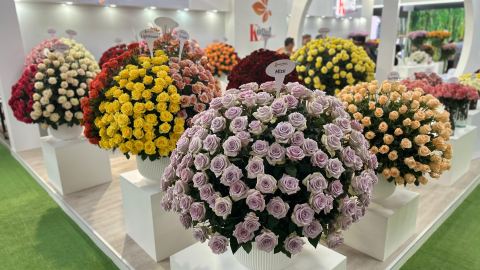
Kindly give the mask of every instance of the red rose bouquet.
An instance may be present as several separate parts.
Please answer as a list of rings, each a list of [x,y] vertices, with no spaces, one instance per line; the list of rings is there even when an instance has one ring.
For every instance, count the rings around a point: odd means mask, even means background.
[[[32,123],[33,119],[29,116],[33,109],[32,107],[34,103],[33,97],[34,91],[35,74],[37,73],[37,65],[31,65],[25,69],[20,79],[12,88],[12,95],[8,103],[12,109],[15,117],[20,121],[27,123]]]
[[[117,45],[110,48],[106,51],[105,51],[100,59],[99,64],[100,67],[102,67],[104,63],[108,62],[111,58],[117,57],[124,53],[124,52],[128,50],[128,49],[126,44],[120,44],[122,45]]]

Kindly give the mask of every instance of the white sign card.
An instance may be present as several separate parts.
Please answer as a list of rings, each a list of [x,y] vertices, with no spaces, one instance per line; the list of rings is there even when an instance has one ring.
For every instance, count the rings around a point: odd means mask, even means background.
[[[72,37],[75,36],[77,35],[77,32],[73,30],[66,30],[66,32],[69,36],[70,39],[74,38]]]
[[[64,52],[69,50],[71,48],[68,45],[61,43],[57,44],[54,44],[53,47],[54,50],[59,52],[63,54]]]
[[[48,33],[50,34],[52,38],[55,36],[56,30],[54,29],[48,29],[47,32]]]
[[[178,23],[172,19],[168,17],[159,17],[154,20],[155,24],[161,28],[163,34],[170,33],[172,33],[174,28],[178,26]]]
[[[318,31],[322,38],[326,38],[326,35],[330,32],[330,28],[320,28]]]
[[[276,94],[277,99],[279,96],[281,87],[282,87],[285,76],[292,72],[295,68],[295,66],[294,62],[288,59],[282,59],[271,63],[266,69],[266,74],[271,77],[275,77],[277,96]]]
[[[143,39],[147,41],[147,44],[150,51],[151,58],[153,58],[153,46],[155,41],[159,39],[160,35],[156,30],[150,29],[143,29],[139,34],[139,36]]]
[[[177,32],[177,38],[180,43],[179,52],[179,61],[180,63],[181,59],[183,49],[185,42],[189,40],[189,33],[184,30],[180,30],[178,31]]]
[[[477,73],[476,75],[476,73],[472,73],[471,78],[473,80],[477,79],[476,78]]]
[[[387,80],[390,84],[391,83],[398,81],[400,77],[398,72],[394,71],[390,72],[387,76]]]
[[[452,77],[448,79],[447,82],[448,83],[450,84],[454,83],[458,83],[459,80],[458,77]]]
[[[428,69],[427,67],[425,71],[426,75],[430,76],[430,73],[431,75],[433,71],[432,68],[429,67]]]
[[[415,81],[416,78],[415,75],[412,75],[409,77],[410,81]]]
[[[122,38],[117,38],[114,40],[117,44],[117,46],[120,45],[123,40]]]
[[[51,51],[47,48],[45,48],[43,52],[44,56],[47,57],[48,57],[48,56],[50,52]]]
[[[267,46],[268,39],[270,39],[272,35],[271,32],[271,28],[270,30],[264,29],[262,29],[261,36],[264,40],[264,49],[266,49],[266,44]]]

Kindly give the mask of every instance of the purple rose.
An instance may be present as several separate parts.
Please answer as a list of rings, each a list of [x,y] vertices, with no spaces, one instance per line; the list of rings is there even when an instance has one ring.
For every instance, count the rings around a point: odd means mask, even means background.
[[[224,170],[224,172],[221,177],[221,183],[225,185],[226,186],[230,186],[237,181],[239,181],[243,176],[242,170],[236,166],[232,164]]]
[[[288,106],[283,99],[284,98],[277,98],[276,101],[275,99],[271,105],[272,111],[275,116],[281,116],[286,115],[287,110]]]
[[[260,121],[266,123],[264,122],[269,122],[273,117],[273,112],[272,108],[268,106],[263,106],[265,107],[259,107],[256,112],[253,113],[253,116]]]
[[[187,137],[181,137],[177,142],[177,147],[176,149],[181,153],[185,153],[187,152],[189,147],[190,141]]]
[[[332,97],[331,100],[331,108],[334,109],[339,108],[343,109],[345,108],[344,103],[337,99],[338,98]]]
[[[354,167],[356,161],[356,157],[357,158],[359,157],[356,155],[354,150],[349,146],[345,148],[340,152],[340,157],[341,157],[344,164],[348,167]],[[361,163],[361,160],[360,161]]]
[[[302,232],[303,236],[313,239],[317,237],[323,230],[323,228],[318,220],[314,220],[308,225],[303,227],[303,228]]]
[[[246,215],[243,225],[249,232],[254,232],[256,231],[260,228],[261,224],[257,221],[259,221],[259,217],[256,216],[255,213],[251,212]]]
[[[207,202],[209,205],[209,207],[213,209],[215,207],[216,199],[220,198],[221,196],[222,195],[218,192],[216,192],[210,196],[207,200]]]
[[[262,122],[258,121],[251,121],[249,125],[249,132],[255,135],[258,135],[262,134],[267,127],[267,126],[262,124]]]
[[[250,194],[247,196],[246,203],[252,211],[263,211],[265,208],[265,201],[262,194],[259,191],[255,190],[251,190],[247,193]]]
[[[215,135],[208,135],[203,142],[203,149],[210,153],[211,154],[215,153],[218,147],[220,142],[220,138],[219,138]]]
[[[230,136],[223,144],[224,153],[226,156],[235,157],[236,157],[238,153],[241,149],[242,145],[241,146],[241,141],[238,137],[234,136]]]
[[[350,120],[349,120],[342,118],[339,118],[335,119],[335,125],[337,125],[343,132],[345,134],[350,133],[352,129],[350,125]]]
[[[304,86],[300,85],[299,85],[297,86],[296,86],[291,89],[291,93],[294,97],[299,98],[301,98],[305,95],[306,89]]]
[[[160,183],[162,191],[166,191],[168,187],[171,187],[169,186],[173,183],[172,182],[171,180],[168,180],[164,178],[162,178],[161,181],[161,183]]]
[[[316,213],[320,213],[321,210],[324,210],[324,213],[327,214],[333,209],[333,198],[331,195],[327,195],[320,193],[316,193],[318,194],[313,194],[310,196],[309,203],[312,207],[313,209]]]
[[[244,100],[241,102],[248,108],[252,108],[256,106],[256,97],[254,92],[252,91],[250,91],[244,95]]]
[[[302,145],[302,149],[304,150],[306,156],[312,156],[318,149],[318,145],[316,141],[312,139],[308,138],[306,139],[305,139]]]
[[[337,197],[344,192],[343,190],[343,186],[340,181],[341,180],[336,180],[330,183],[328,188],[329,194],[330,194],[335,198]]]
[[[268,92],[272,92],[276,90],[276,82],[274,81],[271,81],[263,83],[260,85],[260,89],[268,93]]]
[[[214,192],[213,186],[210,184],[206,184],[200,187],[199,186],[200,198],[203,200],[207,200]]]
[[[172,201],[171,200],[171,204],[172,210],[178,213],[180,213],[181,212],[180,203],[179,197],[174,197]]]
[[[247,177],[251,179],[257,178],[258,173],[259,174],[263,174],[264,172],[264,170],[263,159],[257,156],[254,156],[254,157],[250,159],[248,164],[245,169],[247,170],[248,174],[248,176]]]
[[[336,219],[336,223],[340,223],[341,225],[341,229],[345,231],[349,229],[353,222],[353,220],[352,216],[348,216],[343,214]]]
[[[216,116],[214,112],[210,110],[206,112],[205,113],[200,119],[200,125],[204,128],[209,128],[213,120]]]
[[[376,155],[373,154],[372,153],[366,161],[366,165],[368,169],[373,170],[377,169],[379,164],[378,165],[378,161]]]
[[[200,153],[196,155],[194,161],[195,168],[198,170],[204,170],[209,168],[210,166],[210,160],[208,156],[202,153]]]
[[[323,135],[322,138],[322,143],[324,144],[328,151],[330,151],[341,150],[342,148],[341,142],[339,138],[333,135],[327,136],[328,135]]]
[[[268,213],[278,219],[280,219],[286,216],[289,209],[290,208],[288,204],[283,201],[280,197],[275,197],[271,199],[267,205],[267,209]]]
[[[295,109],[297,107],[298,103],[298,99],[291,95],[284,95],[283,97],[284,101],[287,105],[287,109]]]
[[[168,189],[167,187],[166,195],[169,201],[173,200],[174,191],[174,187],[169,187]]]
[[[202,128],[199,126],[194,126],[192,127],[187,129],[184,134],[186,134],[189,138],[193,137],[196,132],[200,129]]]
[[[191,140],[188,151],[191,153],[197,153],[202,147],[202,140],[198,137],[193,137]]]
[[[244,84],[239,87],[239,89],[243,90],[244,91],[253,90],[257,90],[259,87],[257,83],[256,82],[252,82],[250,83]]]
[[[208,229],[204,226],[200,226],[202,227],[194,228],[193,229],[193,237],[198,241],[202,243],[203,243],[209,238],[207,230]]]
[[[259,235],[255,237],[255,241],[258,249],[267,252],[272,252],[278,244],[278,236],[277,236],[272,232],[268,230],[265,230]]]
[[[365,214],[366,210],[366,207],[362,205],[362,206],[357,207],[356,215],[352,216],[352,223],[355,222],[356,222],[362,218]]]
[[[216,177],[217,177],[221,176],[223,172],[230,164],[229,160],[228,160],[227,156],[221,154],[219,155],[218,155],[212,159],[210,167],[210,170],[215,173]]]
[[[291,146],[286,149],[286,153],[290,160],[294,161],[298,161],[302,160],[305,156],[303,149],[298,146]]]
[[[308,89],[305,90],[304,98],[312,98],[313,96],[314,95],[312,90]]]
[[[339,232],[334,232],[336,233],[330,233],[326,238],[328,248],[333,249],[339,246],[344,242],[344,238],[342,236]]]
[[[163,178],[166,180],[171,180],[175,179],[175,169],[170,165],[168,166],[167,166],[163,174]]]
[[[351,118],[349,114],[348,114],[343,107],[338,107],[333,110],[332,115],[335,119],[338,118],[352,119]]]
[[[294,255],[301,252],[303,247],[304,242],[303,241],[300,237],[295,234],[290,236],[285,240],[285,242],[284,243],[286,251],[290,252],[293,256]]]
[[[265,157],[267,154],[269,145],[267,144],[269,143],[263,140],[256,140],[252,145],[252,150],[250,153],[250,155],[261,157]]]
[[[272,176],[267,174],[258,174],[257,177],[256,189],[265,194],[269,193],[273,193],[272,194],[276,191],[277,187],[277,183],[276,179]]]
[[[285,193],[289,195],[295,194],[296,192],[300,190],[299,184],[299,180],[286,174],[284,174],[282,178],[278,181],[278,186],[282,193]]]
[[[294,133],[290,141],[291,144],[298,146],[302,146],[305,140],[304,137],[304,133],[300,131],[298,131]]]
[[[181,180],[185,182],[190,182],[192,180],[194,173],[190,168],[186,168],[181,171]]]
[[[341,212],[349,216],[351,216],[355,214],[356,212],[356,199],[354,198],[350,198],[346,197],[341,201],[340,206]]]
[[[238,107],[231,107],[225,112],[225,116],[226,118],[231,120],[235,118],[240,116],[242,113],[242,108]]]
[[[320,116],[323,112],[323,107],[320,103],[316,102],[311,102],[307,107],[308,112],[313,116],[317,116],[316,117]]]
[[[226,197],[221,197],[217,199],[216,198],[215,204],[214,211],[217,216],[222,216],[225,220],[230,213],[231,213],[232,203],[229,197],[228,196]]]
[[[302,114],[297,112],[292,112],[288,117],[289,123],[297,130],[301,131],[305,129],[306,129],[306,119]]]
[[[218,98],[215,98],[211,101],[209,105],[211,110],[212,109],[217,110],[223,107],[222,100],[222,98],[220,97],[216,97]]]
[[[249,190],[248,186],[243,182],[244,181],[239,180],[230,185],[229,193],[233,200],[233,201],[237,201],[241,199],[246,198],[246,195]]]
[[[181,225],[186,229],[189,229],[192,225],[192,218],[187,214],[180,214],[179,217]]]
[[[353,130],[350,135],[349,140],[349,144],[356,150],[361,148],[367,145],[366,139],[365,138],[363,134],[355,130]]]
[[[162,197],[161,204],[162,209],[167,212],[171,210],[171,201],[169,200],[167,195],[165,195]]]
[[[208,244],[214,254],[221,254],[227,251],[227,247],[229,244],[229,242],[227,238],[221,235],[217,232],[210,240]]]
[[[260,105],[264,105],[271,101],[273,98],[269,93],[265,92],[260,92],[255,94],[256,102],[256,104]]]
[[[176,195],[183,194],[187,193],[189,189],[188,187],[188,183],[184,181],[180,180],[179,180],[175,182],[174,190],[174,194]]]
[[[229,94],[237,96],[240,92],[238,89],[229,89],[225,91],[225,94]]]
[[[301,182],[307,187],[307,191],[309,191],[313,193],[319,193],[323,192],[323,190],[327,188],[327,182],[324,177],[320,172],[316,172],[314,173],[309,175]]]
[[[314,96],[321,96],[319,97],[324,96],[326,95],[325,92],[317,89],[317,90],[314,91]]]
[[[276,138],[279,143],[287,143],[289,140],[293,135],[295,131],[294,127],[289,123],[287,122],[282,122],[278,123],[274,130],[272,132],[273,136]]]
[[[294,209],[291,218],[294,223],[299,227],[307,226],[308,225],[313,221],[314,217],[314,210],[306,203],[302,204],[297,204]]]
[[[286,151],[284,147],[277,143],[273,143],[273,144],[269,146],[267,154],[267,157],[266,157],[269,164],[273,166],[280,162],[282,162],[285,158]]]
[[[208,131],[206,129],[202,128],[200,130],[199,128],[193,136],[194,138],[197,137],[201,139],[202,140],[204,140],[208,134]]]
[[[230,131],[231,131],[236,134],[240,132],[245,130],[248,124],[248,120],[247,116],[240,116],[242,117],[237,117],[231,121],[230,126]]]
[[[356,120],[352,120],[350,124],[351,124],[351,128],[357,131],[362,132],[363,132],[363,126]]]
[[[197,172],[193,177],[194,188],[195,187],[197,187],[198,188],[208,183],[208,179],[206,174],[201,172]]]
[[[339,126],[330,123],[323,126],[325,130],[325,135],[330,136],[332,135],[340,139],[344,137],[344,134],[342,130]]]
[[[282,86],[288,90],[288,92],[291,92],[294,87],[299,86],[301,85],[297,82],[290,82],[286,84],[287,85]]]
[[[363,193],[365,194],[360,194],[358,197],[360,203],[365,206],[369,206],[372,198],[372,195],[371,194]]]
[[[253,139],[251,137],[250,133],[249,133],[245,131],[242,131],[238,133],[237,132],[236,137],[240,139],[242,147],[244,147],[248,145]]]
[[[193,220],[197,221],[201,221],[204,219],[206,212],[206,210],[203,202],[195,202],[197,203],[193,203],[190,208],[190,214]]]
[[[226,126],[226,119],[220,116],[218,117],[217,117],[212,120],[210,129],[211,129],[213,133],[216,133],[224,130]]]
[[[337,159],[339,158],[334,158],[336,159],[329,159],[325,167],[327,173],[327,177],[333,177],[337,179],[338,179],[345,170],[342,165],[342,162]]]
[[[229,108],[235,106],[236,100],[236,96],[232,94],[225,94],[222,99],[222,103],[224,108]]]
[[[254,238],[254,233],[249,231],[243,227],[243,222],[239,222],[235,227],[235,229],[232,235],[236,238],[238,243],[246,243],[250,241]]]

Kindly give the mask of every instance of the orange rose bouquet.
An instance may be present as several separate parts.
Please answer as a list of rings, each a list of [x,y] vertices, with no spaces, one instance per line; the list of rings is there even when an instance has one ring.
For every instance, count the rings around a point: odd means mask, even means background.
[[[224,43],[215,43],[207,46],[205,50],[208,58],[210,67],[214,69],[213,75],[220,76],[223,74],[227,75],[233,68],[237,63],[238,57],[237,53],[233,47]]]
[[[364,134],[369,144],[370,152],[376,154],[379,164],[376,172],[381,175],[390,182],[394,180],[399,185],[427,183],[426,173],[437,180],[444,171],[451,168],[450,160],[452,156],[452,147],[448,142],[451,132],[451,126],[449,122],[449,113],[445,111],[441,113],[436,109],[440,104],[439,100],[429,94],[425,95],[423,89],[417,88],[412,91],[407,91],[405,86],[397,82],[391,84],[385,81],[379,86],[377,80],[370,83],[364,83],[345,87],[337,97],[344,103],[349,114],[356,120],[362,123],[364,130]]]

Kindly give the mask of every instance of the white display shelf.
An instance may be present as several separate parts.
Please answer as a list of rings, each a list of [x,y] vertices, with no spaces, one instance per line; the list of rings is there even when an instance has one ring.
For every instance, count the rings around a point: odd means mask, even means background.
[[[64,141],[57,139],[51,136],[41,137],[41,144],[49,181],[61,195],[65,195],[89,188],[112,181],[112,176],[109,156],[108,152],[89,143],[87,138],[81,135],[76,139]]]
[[[414,192],[403,189],[396,189],[395,193],[391,196],[385,199],[379,200],[369,206],[364,217],[359,222],[355,223],[344,233],[345,237],[345,244],[350,246],[368,255],[381,261],[385,260],[414,234],[416,225],[419,200],[419,194]]]
[[[156,185],[147,185],[144,179],[137,170],[120,174],[120,180],[122,195],[126,232],[148,255],[156,261],[162,260],[188,247],[196,242],[192,235],[192,231],[184,229],[181,225],[177,214],[173,212],[165,212],[161,207],[160,201],[165,193],[161,191],[160,184]]]
[[[480,110],[469,110],[468,115],[467,121],[467,125],[472,126],[479,127],[480,127]],[[480,132],[477,132],[475,138],[475,142],[473,148],[472,160],[480,157]],[[478,105],[477,108],[479,108]]]
[[[197,243],[184,250],[177,253],[170,257],[170,262],[171,270],[196,270],[200,269],[211,270],[249,270],[236,260],[230,248],[224,253],[219,255],[213,254],[206,241],[205,243]],[[309,269],[322,270],[345,270],[347,258],[340,254],[319,244],[316,249],[307,242],[304,246],[302,251],[294,260],[291,265],[282,270],[305,270]]]

